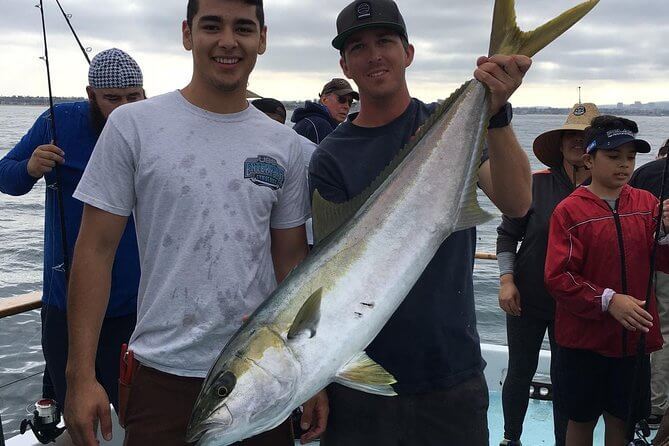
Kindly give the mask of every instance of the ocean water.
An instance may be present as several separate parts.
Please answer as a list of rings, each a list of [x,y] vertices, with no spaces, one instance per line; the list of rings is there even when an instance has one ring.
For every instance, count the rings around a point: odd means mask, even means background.
[[[21,197],[0,196],[0,299],[41,289],[42,265],[42,248],[44,208],[44,184],[41,180],[30,193]],[[44,368],[40,344],[40,326],[38,310],[0,320],[0,408],[5,436],[10,437],[17,433],[20,420],[26,416],[25,406],[39,398],[41,389],[41,376],[37,375]],[[506,339],[504,316],[497,304],[498,281],[496,261],[477,261],[475,269],[475,291],[479,331],[483,342],[505,345]],[[0,106],[0,157],[4,156],[21,138],[44,109],[40,107]],[[534,170],[543,168],[531,153],[532,141],[537,135],[549,129],[559,127],[564,120],[564,116],[546,115],[519,115],[514,118],[514,126],[522,147],[528,152]],[[648,140],[656,150],[669,135],[669,117],[631,117],[637,121],[641,130],[641,136]],[[478,251],[495,252],[496,229],[500,214],[481,193],[480,201],[485,208],[496,216],[494,220],[480,227],[478,231]],[[638,156],[638,166],[653,159],[653,154]]]

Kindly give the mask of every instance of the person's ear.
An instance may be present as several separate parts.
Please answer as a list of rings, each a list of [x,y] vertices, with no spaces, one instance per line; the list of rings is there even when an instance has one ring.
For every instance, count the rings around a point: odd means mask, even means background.
[[[268,30],[267,26],[264,26],[260,33],[260,43],[258,51],[258,55],[262,55],[266,52],[267,46],[267,42]]]
[[[586,154],[588,153],[584,154],[582,159],[583,159],[584,164],[588,170],[592,170],[594,163],[594,156],[591,154]]]
[[[182,42],[184,47],[187,51],[191,51],[193,49],[192,38],[192,33],[190,27],[185,19],[182,23]]]

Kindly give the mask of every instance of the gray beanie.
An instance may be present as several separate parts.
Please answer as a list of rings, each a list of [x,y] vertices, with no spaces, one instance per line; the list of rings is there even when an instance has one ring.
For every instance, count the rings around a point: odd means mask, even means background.
[[[94,57],[90,65],[88,77],[90,86],[97,89],[112,88],[118,88],[143,87],[143,77],[141,69],[135,60],[125,52],[117,48],[113,48],[101,52]]]

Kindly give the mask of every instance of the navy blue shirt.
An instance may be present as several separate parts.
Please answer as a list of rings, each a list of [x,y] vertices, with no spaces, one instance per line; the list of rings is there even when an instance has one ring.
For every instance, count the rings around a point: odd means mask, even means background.
[[[296,109],[292,116],[291,121],[295,123],[293,129],[299,134],[310,140],[316,144],[319,144],[340,124],[332,118],[328,109],[323,104],[307,101],[304,107]]]
[[[90,121],[88,101],[55,105],[57,144],[65,153],[65,164],[60,166],[61,188],[64,202],[66,235],[68,244],[68,253],[71,260],[83,213],[83,203],[72,197],[95,146],[99,135],[94,131]],[[110,298],[106,317],[116,317],[135,313],[140,273],[139,259],[134,222],[131,217],[121,238],[113,266]],[[0,162],[0,192],[16,196],[27,194],[38,181],[27,173],[27,164],[32,154],[38,146],[51,143],[52,139],[49,110],[41,115],[23,138]],[[43,303],[66,311],[66,289],[65,276],[61,269],[54,269],[63,263],[60,217],[55,190],[47,186],[46,193],[44,241]],[[44,175],[47,185],[55,183],[55,172]]]
[[[485,365],[480,352],[480,339],[477,331],[473,287],[473,272],[476,238],[476,228],[453,233],[441,246],[424,272],[396,312],[366,351],[368,355],[396,377],[398,382],[393,386],[399,394],[425,393],[451,387],[481,373]],[[309,172],[311,187],[318,190],[325,199],[335,202],[347,201],[364,191],[407,143],[435,109],[436,104],[427,105],[415,99],[399,118],[384,126],[375,128],[362,128],[353,124],[354,114],[323,141],[312,157]]]

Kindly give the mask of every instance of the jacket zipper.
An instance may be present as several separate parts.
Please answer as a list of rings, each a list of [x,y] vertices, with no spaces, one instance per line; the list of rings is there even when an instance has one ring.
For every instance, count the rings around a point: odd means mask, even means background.
[[[625,269],[626,264],[624,244],[622,232],[622,226],[618,212],[619,198],[616,202],[615,210],[613,208],[613,215],[616,227],[619,245],[621,265],[622,292],[624,294],[628,294],[627,286],[626,267]],[[622,332],[622,349],[623,357],[627,356],[627,339],[628,333],[623,327]]]

